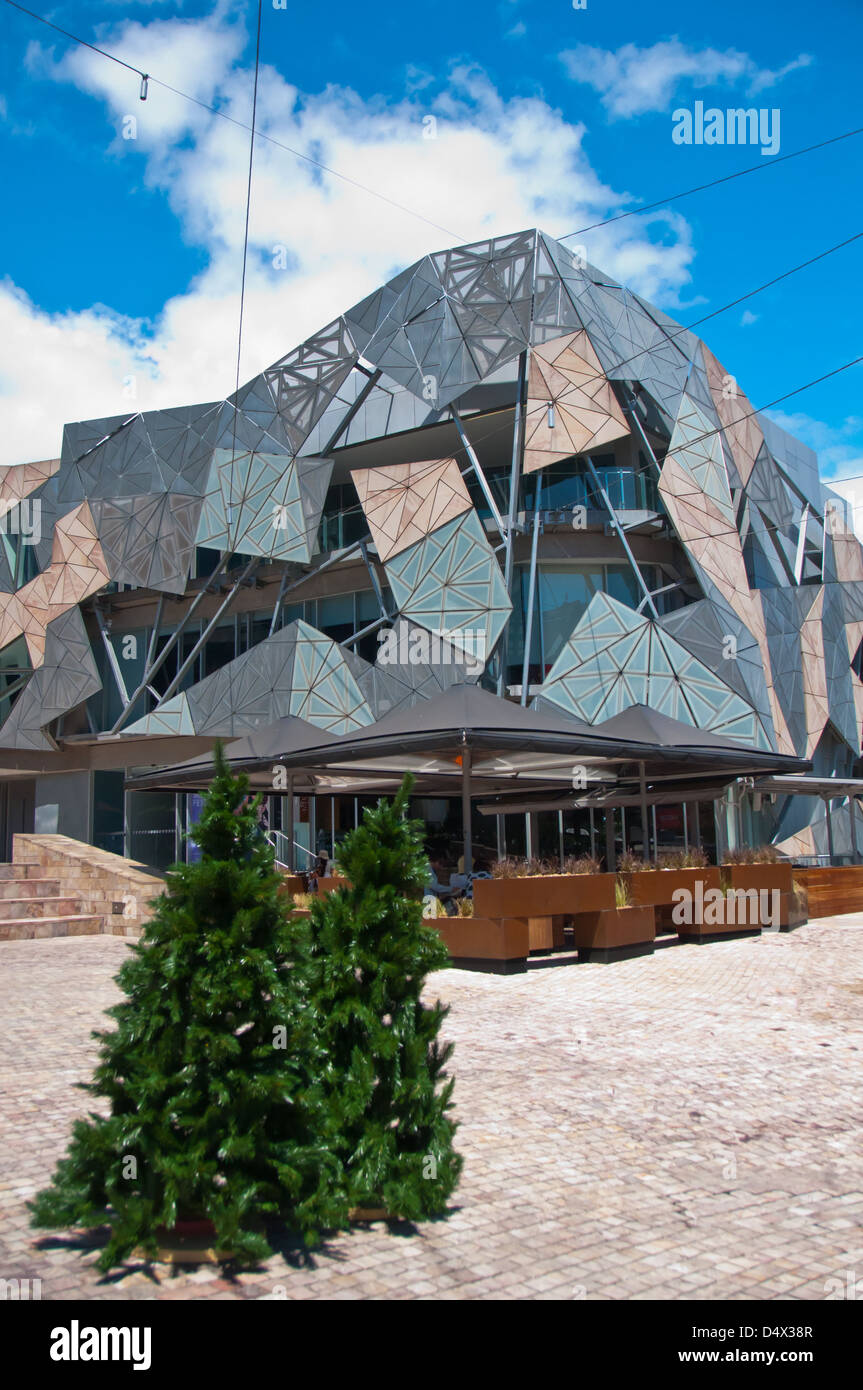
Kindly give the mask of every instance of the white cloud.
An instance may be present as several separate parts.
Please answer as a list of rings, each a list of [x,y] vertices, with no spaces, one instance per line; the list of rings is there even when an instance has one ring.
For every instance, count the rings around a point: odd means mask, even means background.
[[[740,325],[744,327],[752,325],[757,322],[760,316],[747,309],[744,310],[740,320]]]
[[[803,53],[777,71],[759,68],[755,60],[745,53],[736,50],[696,49],[674,38],[643,48],[631,43],[612,51],[582,44],[559,55],[572,80],[589,86],[599,94],[603,104],[613,118],[629,118],[650,112],[667,110],[681,84],[688,83],[702,88],[720,85],[739,85],[751,95],[769,88],[793,71],[810,65],[814,59]]]
[[[832,426],[803,412],[786,412],[779,410],[769,410],[766,414],[782,428],[807,444],[818,453],[822,478],[833,485],[836,480],[863,476],[863,417],[848,415],[839,426]]]
[[[504,99],[480,68],[455,68],[441,89],[418,88],[416,72],[403,100],[364,99],[350,89],[332,86],[317,94],[304,94],[266,66],[261,74],[257,125],[268,135],[429,218],[436,228],[264,140],[257,140],[241,379],[245,381],[416,258],[452,244],[538,225],[557,235],[603,219],[630,198],[600,180],[583,150],[584,131],[537,97]],[[138,78],[81,49],[59,60],[44,50],[31,53],[31,69],[74,84],[104,103],[108,120],[104,158],[133,160],[133,177],[164,193],[177,217],[182,238],[206,250],[207,266],[183,292],[168,301],[153,325],[124,318],[121,305],[68,314],[47,314],[12,284],[0,285],[0,399],[5,417],[0,463],[56,456],[63,422],[221,398],[234,387],[237,327],[249,132],[151,84],[147,103],[138,102]],[[238,65],[244,37],[232,22],[212,17],[194,22],[175,19],[127,23],[99,40],[120,55],[244,123],[250,119],[250,71]],[[574,239],[586,243],[588,259],[648,297],[673,308],[688,282],[694,254],[686,221],[674,212],[635,217]],[[124,142],[118,132],[125,114],[137,116],[138,139]],[[286,247],[288,270],[273,268],[275,247]],[[424,139],[424,116],[436,116],[436,139]]]

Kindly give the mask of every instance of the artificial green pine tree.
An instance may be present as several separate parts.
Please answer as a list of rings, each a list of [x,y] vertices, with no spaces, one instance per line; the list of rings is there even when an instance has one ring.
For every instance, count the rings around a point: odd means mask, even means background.
[[[174,866],[151,921],[116,977],[126,999],[111,1010],[117,1029],[93,1034],[101,1044],[94,1080],[83,1088],[107,1102],[107,1113],[76,1122],[67,1156],[59,1163],[53,1182],[32,1204],[34,1226],[111,1225],[111,1238],[98,1263],[106,1271],[138,1246],[155,1253],[157,1230],[191,1218],[213,1222],[216,1246],[247,1262],[271,1252],[262,1230],[265,1219],[280,1217],[313,1238],[316,1229],[343,1224],[347,1214],[336,1162],[315,1143],[315,1095],[309,1090],[319,1065],[306,994],[307,927],[282,896],[270,846],[259,829],[246,777],[233,778],[217,745],[215,775],[193,838],[203,852],[200,862]]]
[[[352,1208],[383,1208],[391,1215],[413,1220],[441,1215],[458,1180],[462,1159],[453,1151],[454,1124],[449,1115],[453,1082],[444,1071],[453,1046],[438,1043],[438,1032],[448,1010],[439,1003],[427,1007],[419,999],[427,973],[447,964],[448,954],[437,931],[422,922],[422,894],[429,875],[421,822],[406,818],[413,778],[407,776],[393,802],[381,801],[339,845],[338,861],[351,886],[322,896],[311,909],[314,1002],[317,1032],[327,1059],[322,1085],[326,1117],[325,1142],[345,1173],[347,1201]]]

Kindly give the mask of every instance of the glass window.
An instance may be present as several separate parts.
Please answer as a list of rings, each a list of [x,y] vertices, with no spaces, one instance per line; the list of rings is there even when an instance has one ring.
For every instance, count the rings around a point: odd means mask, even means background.
[[[622,566],[610,565],[606,566],[606,591],[611,598],[631,608],[637,608],[641,600],[644,596],[643,591],[631,567],[627,564]],[[651,585],[651,576],[647,573],[646,568],[642,567],[641,571],[646,584]]]
[[[236,654],[236,622],[232,619],[227,622],[218,626],[211,635],[205,644],[203,652],[203,663],[202,678],[219,669],[235,658]]]
[[[509,486],[510,470],[505,467],[484,469],[484,476],[499,512],[503,515],[507,513],[509,505]],[[472,503],[482,520],[489,519],[492,514],[484,492],[475,474],[471,471],[464,478]]]
[[[357,620],[360,627],[376,620],[381,615],[377,596],[373,590],[360,591],[356,596],[357,600]]]
[[[185,665],[200,638],[201,629],[199,624],[195,623],[184,631],[179,643],[178,662],[180,666]],[[202,653],[198,652],[185,674],[178,688],[179,691],[186,690],[201,679],[201,667]]]
[[[156,869],[163,870],[176,861],[177,853],[175,794],[170,792],[148,792],[130,792],[128,798],[128,819],[130,850],[130,857]]]
[[[305,604],[301,602],[300,603],[286,604],[282,604],[279,627],[286,627],[292,622],[305,619],[308,617]]]
[[[318,600],[317,627],[336,641],[340,642],[351,636],[355,630],[354,617],[354,595],[352,594],[332,596]]]
[[[528,608],[530,571],[528,566],[520,566],[517,573],[518,586],[510,628],[508,651],[508,683],[521,685],[523,674],[525,631],[525,616]],[[541,649],[542,635],[541,630],[539,585],[537,584],[531,633],[531,649],[527,683],[532,684],[541,682],[543,678],[541,663]]]
[[[25,638],[22,635],[6,646],[0,653],[0,722],[6,718],[18,697],[20,689],[7,697],[7,693],[19,686],[32,666]]]
[[[318,538],[318,548],[322,551],[339,549],[351,544],[368,534],[368,526],[355,489],[352,483],[340,483],[330,486],[324,506]]]
[[[541,614],[543,670],[546,675],[557,658],[589,604],[592,597],[604,587],[603,565],[595,564],[569,567],[539,567],[538,586]]]
[[[95,847],[122,856],[124,852],[124,771],[95,770],[93,785],[93,843]]]

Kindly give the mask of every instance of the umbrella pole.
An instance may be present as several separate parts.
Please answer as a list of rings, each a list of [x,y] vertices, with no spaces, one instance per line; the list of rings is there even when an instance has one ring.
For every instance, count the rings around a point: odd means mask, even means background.
[[[616,871],[615,833],[614,818],[614,807],[606,804],[605,811],[605,831],[606,853],[606,872],[612,873]]]
[[[464,872],[467,876],[473,870],[472,858],[471,796],[471,751],[469,746],[464,746],[462,753],[462,803]]]
[[[823,798],[825,807],[829,863],[832,867],[834,863],[834,845],[831,804],[831,797]]]
[[[648,817],[645,772],[645,764],[642,760],[639,764],[639,780],[641,807],[642,833],[642,855],[645,863],[651,862],[650,841],[648,827]]]
[[[293,776],[289,775],[287,779],[287,833],[288,847],[287,860],[288,868],[293,872],[295,864],[294,829],[294,809]]]

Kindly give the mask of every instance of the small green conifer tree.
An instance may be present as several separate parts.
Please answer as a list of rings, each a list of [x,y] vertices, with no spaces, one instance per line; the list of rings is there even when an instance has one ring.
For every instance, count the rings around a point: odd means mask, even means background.
[[[438,1002],[424,1005],[420,996],[428,973],[446,966],[449,956],[437,931],[422,922],[422,896],[429,872],[421,822],[407,817],[412,778],[408,775],[394,801],[381,800],[339,846],[339,863],[351,886],[323,895],[311,908],[312,954],[312,994],[316,1030],[326,1060],[322,1083],[326,1144],[345,1176],[347,1200],[351,1208],[382,1208],[395,1217],[417,1220],[442,1214],[458,1180],[462,1160],[452,1149],[455,1126],[450,1116],[453,1082],[444,1071],[453,1047],[437,1040],[447,1009]]]
[[[67,1156],[60,1161],[51,1185],[31,1205],[33,1225],[52,1227],[110,1225],[112,1235],[98,1262],[104,1271],[119,1263],[137,1247],[156,1252],[159,1231],[183,1220],[206,1219],[215,1225],[214,1245],[245,1262],[271,1253],[263,1230],[266,1219],[281,1218],[313,1240],[318,1230],[346,1222],[344,1187],[336,1159],[317,1142],[326,1117],[314,1082],[322,1064],[308,999],[308,929],[283,897],[270,846],[259,829],[246,777],[233,778],[218,745],[215,775],[192,837],[202,850],[200,862],[174,866],[152,917],[116,978],[126,998],[108,1011],[117,1023],[114,1031],[94,1033],[101,1047],[94,1079],[83,1088],[104,1101],[102,1112],[76,1122]]]

